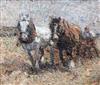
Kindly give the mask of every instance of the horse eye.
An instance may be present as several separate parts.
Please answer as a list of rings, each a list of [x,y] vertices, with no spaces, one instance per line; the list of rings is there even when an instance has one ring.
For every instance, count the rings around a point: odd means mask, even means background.
[[[19,33],[22,34],[22,32]]]

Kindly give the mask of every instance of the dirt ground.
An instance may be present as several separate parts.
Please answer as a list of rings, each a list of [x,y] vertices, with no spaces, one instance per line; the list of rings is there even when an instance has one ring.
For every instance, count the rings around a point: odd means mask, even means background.
[[[71,70],[70,72],[66,71],[63,72],[59,70],[49,69],[43,70],[39,73],[37,74],[31,73],[30,67],[30,63],[26,55],[21,47],[16,47],[16,37],[3,37],[1,38],[0,39],[0,84],[3,85],[100,85],[100,56],[98,59],[97,57],[90,60],[85,61],[84,65],[79,65],[72,69]],[[47,57],[50,55],[46,54],[45,57]]]

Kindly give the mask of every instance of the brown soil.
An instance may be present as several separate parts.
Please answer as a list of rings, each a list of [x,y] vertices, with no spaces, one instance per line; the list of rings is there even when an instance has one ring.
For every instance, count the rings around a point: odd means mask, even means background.
[[[0,84],[3,85],[100,85],[100,58],[93,58],[92,60],[88,60],[84,62],[84,65],[80,65],[72,69],[71,70],[70,72],[64,71],[63,72],[59,70],[50,69],[42,70],[42,72],[38,73],[39,74],[31,73],[31,66],[26,54],[24,53],[22,48],[21,47],[16,47],[16,38],[14,37],[9,38],[7,37],[2,38],[4,37],[0,38]],[[49,54],[47,52],[45,56],[45,57],[49,58]]]

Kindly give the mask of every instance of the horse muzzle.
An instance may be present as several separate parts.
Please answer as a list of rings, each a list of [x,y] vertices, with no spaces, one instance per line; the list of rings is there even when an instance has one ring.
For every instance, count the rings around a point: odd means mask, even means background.
[[[28,35],[24,33],[22,33],[21,37],[24,41],[25,40],[28,38]]]

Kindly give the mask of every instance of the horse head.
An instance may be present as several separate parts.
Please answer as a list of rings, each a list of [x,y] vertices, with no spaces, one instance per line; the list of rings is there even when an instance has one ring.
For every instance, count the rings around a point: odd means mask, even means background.
[[[68,25],[66,25],[66,21],[63,19],[59,17],[57,18],[52,18],[50,25],[50,27],[52,34],[52,40],[58,40],[60,36],[61,37],[64,37],[66,32],[68,35],[68,29],[67,28],[69,27],[65,27]]]
[[[20,21],[19,21],[17,26],[19,31],[19,37],[20,41],[24,42],[28,42],[32,41],[33,37],[33,32],[35,31],[35,27],[32,21],[32,19],[30,19],[28,15],[25,15],[21,16],[21,17]]]
[[[52,18],[50,24],[49,25],[50,31],[51,29],[52,35],[51,36],[52,40],[57,40],[58,38],[58,29],[61,18],[59,17],[57,18]]]

